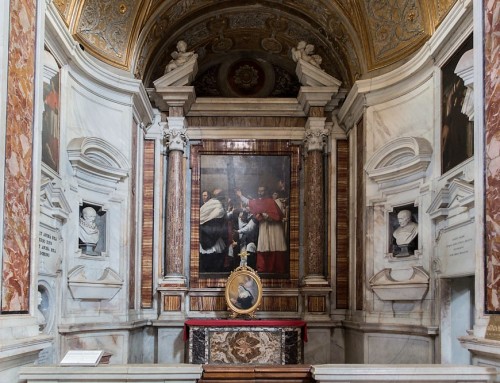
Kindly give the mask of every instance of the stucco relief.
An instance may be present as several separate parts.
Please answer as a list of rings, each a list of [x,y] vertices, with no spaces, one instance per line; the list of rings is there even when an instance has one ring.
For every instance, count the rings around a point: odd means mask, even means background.
[[[63,18],[64,19],[66,20],[68,11],[69,11],[72,0],[53,0],[53,2],[58,11]]]
[[[97,52],[115,59],[121,59],[120,62],[124,63],[123,58],[126,57],[128,41],[135,18],[137,8],[140,2],[135,2],[131,0],[123,0],[119,3],[112,0],[88,0],[84,5],[77,29],[78,36],[84,40],[94,48]]]
[[[415,0],[405,0],[401,5],[401,1],[391,0],[386,0],[382,1],[376,0],[369,0],[365,2],[366,11],[369,18],[369,28],[373,39],[373,43],[375,59],[381,58],[414,41],[419,37],[424,35],[424,31],[420,9]]]

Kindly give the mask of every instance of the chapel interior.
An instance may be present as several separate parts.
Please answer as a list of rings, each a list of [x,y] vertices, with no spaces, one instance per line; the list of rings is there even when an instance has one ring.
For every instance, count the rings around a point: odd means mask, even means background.
[[[500,3],[493,1],[467,0],[236,0],[8,0],[0,3],[0,239],[0,382],[18,382],[104,382],[247,382],[496,381],[500,360],[500,205],[497,199],[500,182],[498,66]],[[74,356],[70,367],[60,365],[67,354],[98,350],[100,359],[91,368]]]

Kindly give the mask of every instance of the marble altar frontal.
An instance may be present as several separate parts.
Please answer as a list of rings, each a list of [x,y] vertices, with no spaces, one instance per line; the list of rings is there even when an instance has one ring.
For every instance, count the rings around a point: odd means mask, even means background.
[[[301,328],[297,327],[216,327],[194,326],[190,328],[189,339],[189,363],[204,364],[272,364],[276,365],[299,364],[303,362],[303,345],[301,335]]]

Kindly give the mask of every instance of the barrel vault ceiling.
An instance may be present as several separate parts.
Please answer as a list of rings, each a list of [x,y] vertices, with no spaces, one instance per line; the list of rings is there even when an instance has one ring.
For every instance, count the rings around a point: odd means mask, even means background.
[[[146,86],[151,86],[152,81],[162,76],[177,42],[182,39],[187,42],[188,50],[198,53],[199,74],[205,72],[216,63],[222,64],[236,58],[259,60],[292,72],[295,65],[291,58],[290,50],[301,40],[314,44],[316,53],[323,57],[322,69],[342,81],[344,88],[349,88],[356,79],[370,77],[401,63],[415,52],[430,37],[456,0],[52,0],[69,30],[88,53],[105,63],[126,71],[143,81]]]

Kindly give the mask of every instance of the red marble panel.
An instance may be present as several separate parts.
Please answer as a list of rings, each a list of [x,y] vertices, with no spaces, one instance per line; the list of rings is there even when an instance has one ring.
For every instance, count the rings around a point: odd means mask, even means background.
[[[487,267],[486,284],[486,311],[490,313],[500,313],[500,181],[500,98],[499,91],[500,33],[500,3],[496,1],[484,1],[485,26],[484,47],[484,69],[485,77],[484,81],[485,113],[485,151],[486,185],[485,214],[486,226],[485,230],[486,236],[486,263]]]
[[[309,151],[306,158],[305,203],[306,226],[305,227],[305,247],[306,269],[306,275],[324,275],[324,264],[323,260],[324,240],[324,208],[323,177],[323,154],[321,150]]]
[[[1,307],[2,313],[27,312],[29,308],[30,270],[30,261],[31,249],[30,242],[32,167],[32,150],[33,132],[36,35],[36,24],[37,2],[33,0],[10,0],[10,15],[8,61],[8,72],[7,76],[8,86],[5,161],[4,232],[2,276],[2,298]]]
[[[345,139],[337,142],[337,172],[336,199],[336,211],[337,215],[336,230],[336,289],[336,308],[341,309],[347,309],[349,302],[349,142]]]
[[[166,239],[166,252],[167,256],[166,265],[166,275],[183,275],[184,239],[184,217],[185,213],[184,204],[185,195],[184,184],[183,153],[177,149],[169,152],[168,169],[168,181],[167,214]]]

